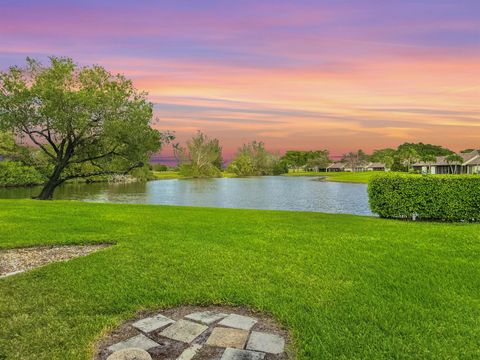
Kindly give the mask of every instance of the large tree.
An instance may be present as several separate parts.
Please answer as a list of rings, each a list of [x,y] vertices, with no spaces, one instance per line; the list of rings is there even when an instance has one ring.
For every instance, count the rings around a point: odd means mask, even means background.
[[[391,148],[386,148],[384,149],[374,150],[373,154],[371,156],[371,161],[385,164],[386,169],[390,170],[395,162],[396,150]]]
[[[399,159],[399,160],[407,169],[407,171],[410,171],[413,164],[417,162],[419,160],[420,156],[414,147],[404,147],[400,148],[400,146],[398,152],[397,150],[397,155]]]
[[[361,149],[356,152],[350,152],[342,156],[342,161],[347,163],[349,168],[354,172],[365,165],[366,165],[369,160],[369,156],[362,150]]]
[[[285,165],[277,154],[273,154],[267,151],[263,142],[253,141],[247,144],[244,144],[239,148],[236,156],[230,164],[228,170],[240,176],[258,176],[279,174],[286,172]]]
[[[325,169],[330,165],[331,161],[329,157],[329,153],[328,150],[320,150],[318,151],[313,151],[309,153],[309,159],[307,160],[306,167],[309,169],[315,169],[315,171],[320,171],[320,169]]]
[[[407,153],[408,149],[412,149],[416,152],[419,157],[422,157],[427,155],[442,156],[446,156],[453,153],[451,150],[438,145],[429,144],[425,144],[421,142],[417,143],[410,143],[406,142],[398,146],[397,151],[399,153]]]
[[[39,148],[43,156],[35,164],[44,172],[48,179],[37,199],[51,199],[56,188],[67,180],[77,178],[87,178],[98,175],[126,173],[144,164],[152,153],[159,150],[162,140],[168,140],[171,135],[162,133],[149,127],[152,117],[153,105],[147,100],[146,93],[137,91],[130,80],[119,74],[114,75],[99,66],[79,66],[68,58],[51,57],[49,66],[44,66],[36,60],[28,59],[25,67],[12,66],[8,71],[0,72],[0,129],[12,131],[19,137],[25,137]]]
[[[217,177],[221,176],[221,170],[223,166],[222,150],[218,138],[211,139],[199,130],[196,135],[191,138],[187,143],[186,148],[182,147],[178,144],[175,145],[175,155],[180,166],[180,173],[185,176],[196,177]]]

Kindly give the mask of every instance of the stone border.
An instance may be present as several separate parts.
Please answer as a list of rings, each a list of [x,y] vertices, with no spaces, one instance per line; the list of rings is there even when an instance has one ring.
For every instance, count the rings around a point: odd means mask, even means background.
[[[185,306],[153,311],[142,311],[133,318],[122,324],[98,341],[95,348],[94,360],[106,360],[114,352],[125,348],[138,347],[149,352],[153,360],[175,359],[188,360],[206,360],[235,359],[239,356],[249,355],[253,359],[276,360],[292,360],[296,358],[293,351],[290,337],[287,331],[267,314],[251,310],[244,307],[220,306]]]

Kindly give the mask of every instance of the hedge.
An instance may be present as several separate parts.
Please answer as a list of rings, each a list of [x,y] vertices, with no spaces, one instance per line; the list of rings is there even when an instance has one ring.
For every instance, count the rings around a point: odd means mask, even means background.
[[[455,221],[476,222],[480,221],[480,176],[474,175],[410,175],[386,174],[373,177],[369,182],[368,191],[371,211],[384,218],[412,219],[444,221]]]
[[[26,166],[19,162],[9,161],[0,161],[0,186],[6,187],[7,186],[24,186],[37,185],[42,184],[45,180],[39,172],[35,168],[28,166]]]

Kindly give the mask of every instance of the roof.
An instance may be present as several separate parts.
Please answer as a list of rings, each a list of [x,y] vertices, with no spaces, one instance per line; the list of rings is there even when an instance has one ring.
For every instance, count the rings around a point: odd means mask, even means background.
[[[346,167],[346,164],[341,162],[336,162],[327,167],[327,169],[342,169]]]
[[[367,168],[384,168],[386,167],[384,163],[374,162],[367,164]]]
[[[447,156],[440,156],[436,157],[436,162],[427,162],[419,161],[412,166],[422,166],[427,165],[432,166],[440,166],[461,165],[480,165],[480,154],[478,150],[475,150],[470,153],[459,153],[458,155],[463,158],[463,163],[457,162],[452,162],[450,163],[446,160]]]

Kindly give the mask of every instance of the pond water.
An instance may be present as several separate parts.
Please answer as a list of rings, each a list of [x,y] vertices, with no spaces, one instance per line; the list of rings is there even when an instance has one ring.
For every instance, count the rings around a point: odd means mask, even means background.
[[[270,177],[234,178],[177,180],[161,180],[144,183],[112,184],[106,183],[84,184],[68,184],[60,187],[55,194],[55,199],[62,199],[98,202],[178,205],[235,208],[289,210],[366,215],[372,215],[368,204],[367,185],[363,184],[325,182],[318,178],[306,177],[295,177],[274,176]],[[28,198],[38,194],[39,188],[16,188],[12,189],[0,189],[0,198]]]

